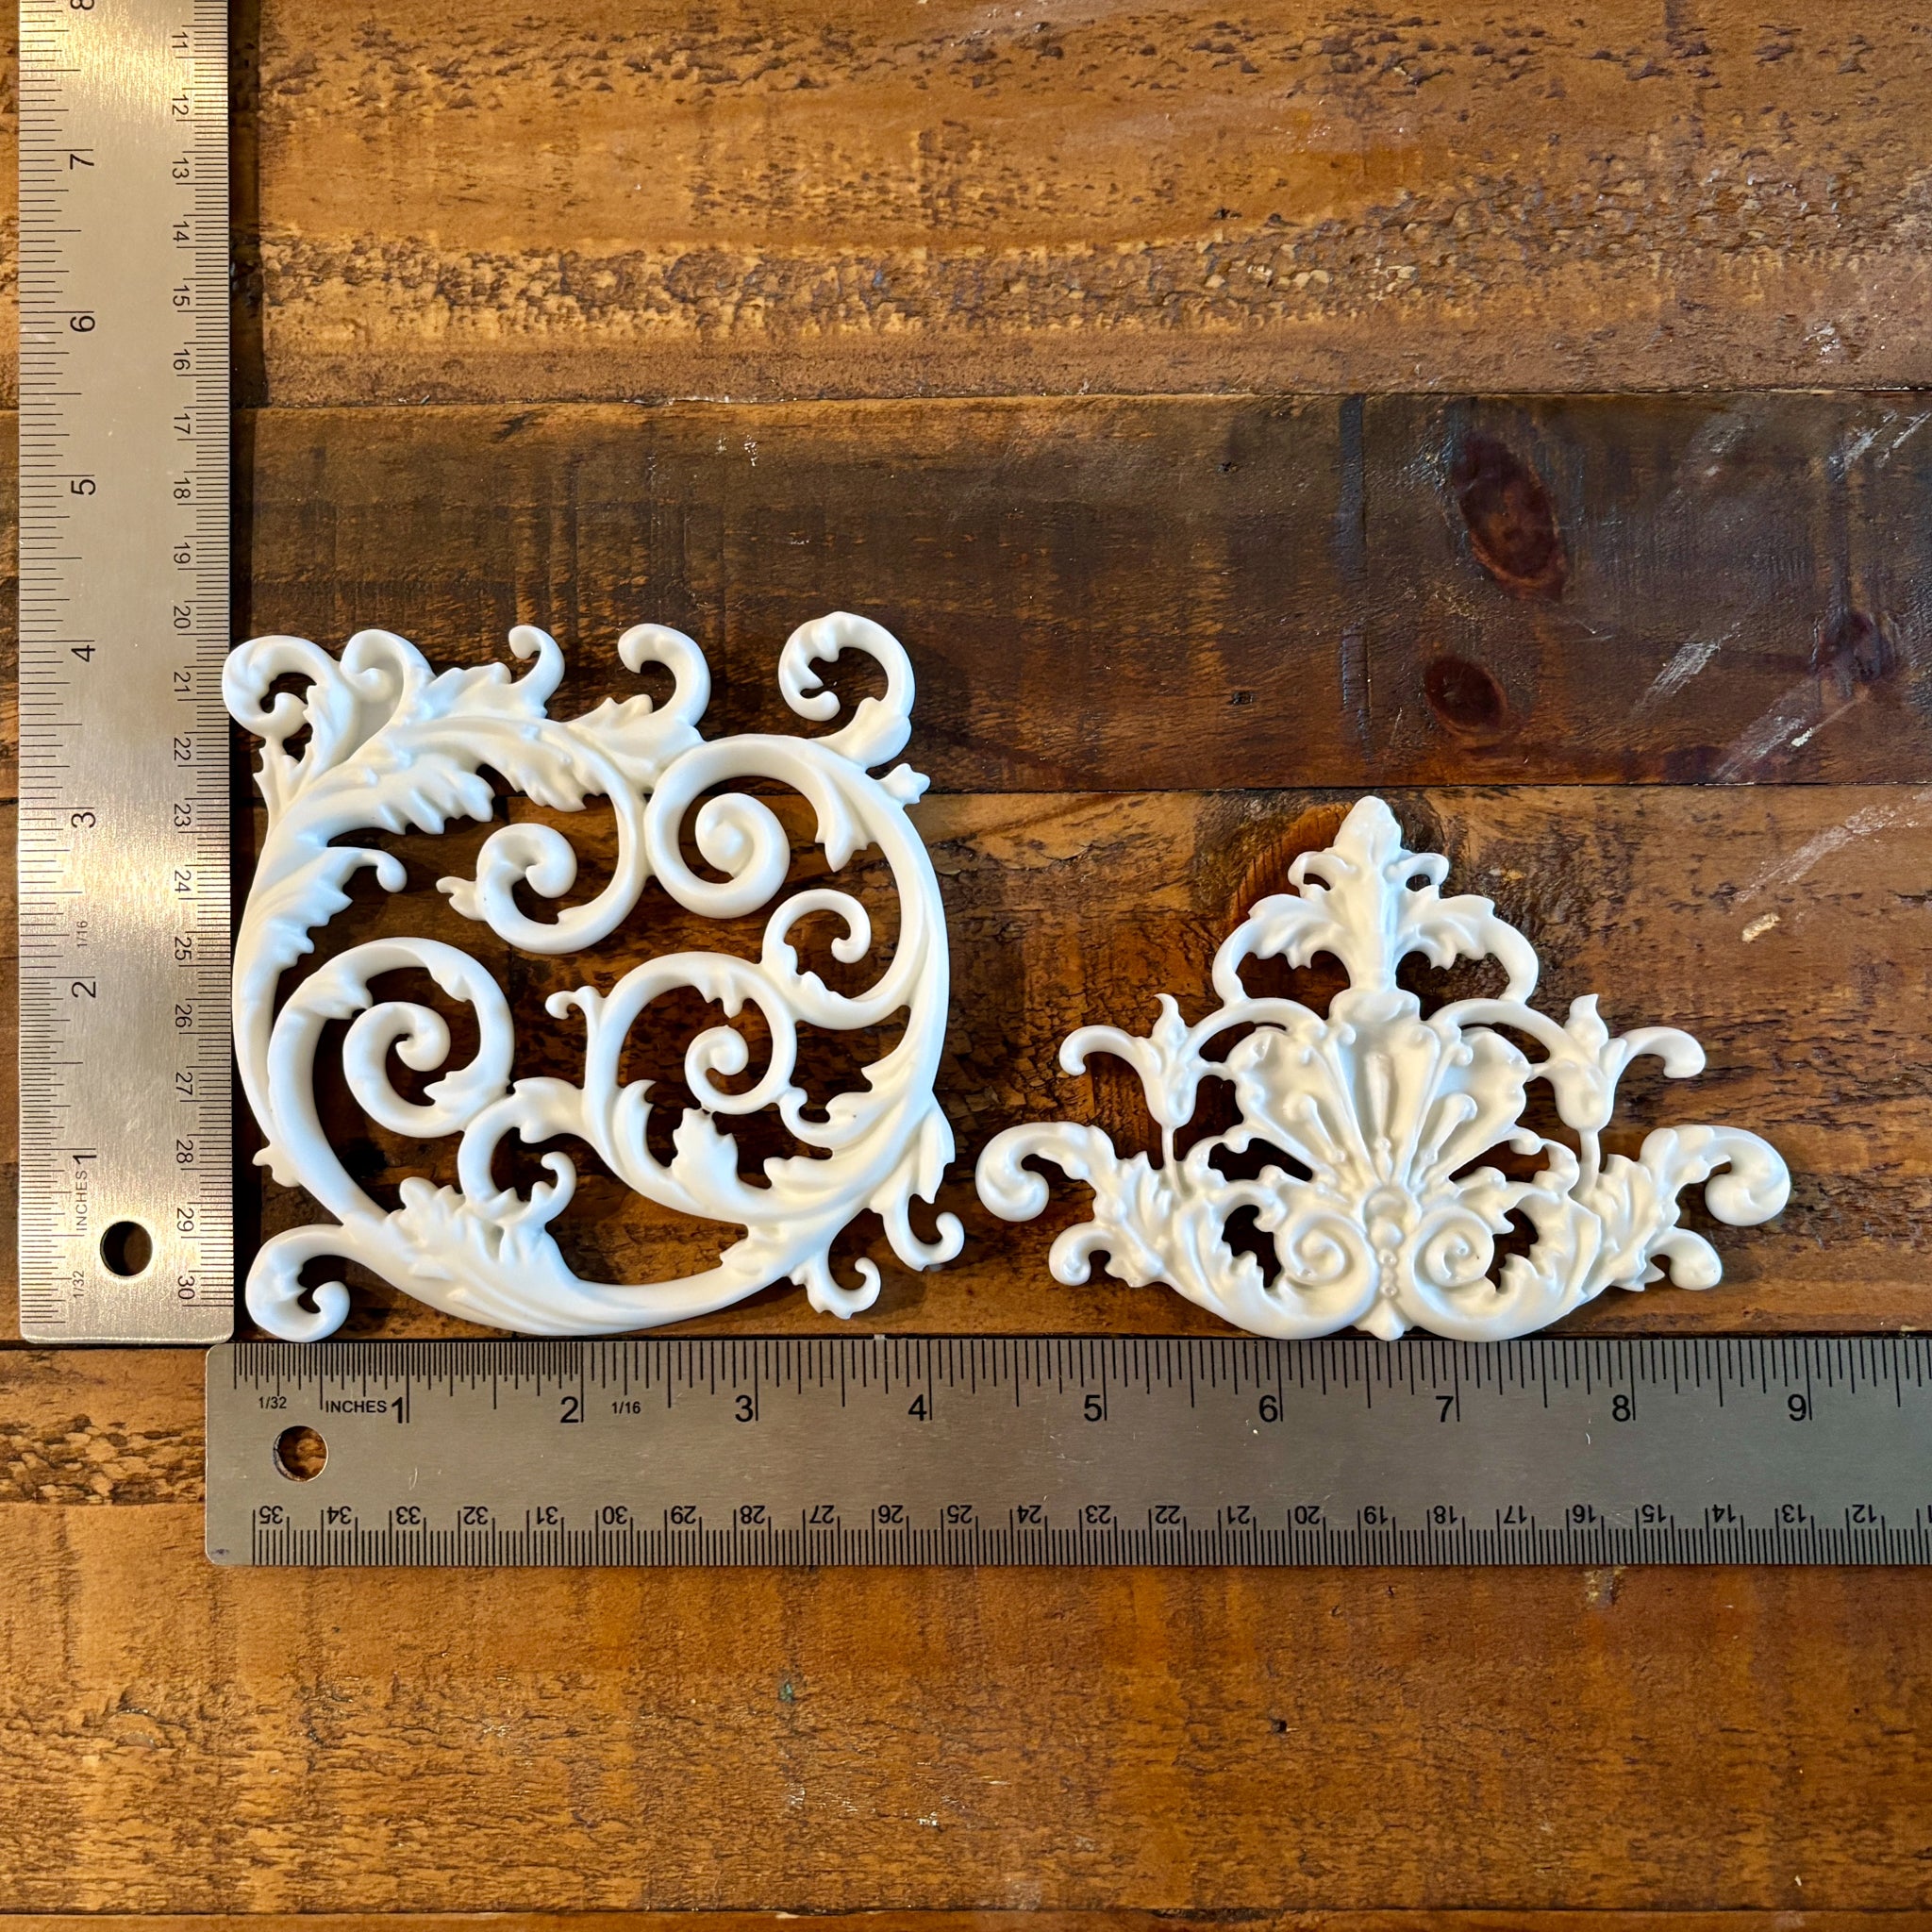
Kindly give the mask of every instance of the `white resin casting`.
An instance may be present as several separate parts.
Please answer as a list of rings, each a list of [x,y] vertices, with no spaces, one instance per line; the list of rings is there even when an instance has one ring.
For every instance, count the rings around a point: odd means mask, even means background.
[[[903,648],[875,623],[840,612],[800,627],[778,657],[777,684],[793,713],[824,722],[840,708],[813,667],[853,648],[877,660],[887,682],[841,729],[816,738],[746,734],[705,742],[695,728],[710,696],[706,658],[690,638],[656,625],[629,629],[617,647],[627,667],[666,666],[675,689],[661,708],[642,694],[562,721],[544,710],[565,669],[556,642],[530,625],[510,632],[511,650],[536,663],[516,680],[502,663],[434,674],[411,644],[380,629],[358,632],[337,659],[304,640],[269,636],[240,646],[226,662],[224,695],[235,720],[266,741],[258,777],[270,822],[236,944],[233,1023],[242,1080],[277,1181],[305,1188],[341,1224],[291,1229],[266,1241],[248,1274],[247,1305],[263,1327],[294,1341],[330,1334],[348,1311],[345,1287],[329,1281],[303,1307],[298,1272],[319,1257],[353,1257],[409,1294],[459,1317],[537,1335],[591,1334],[646,1327],[719,1308],[789,1275],[820,1309],[845,1316],[876,1298],[878,1270],[862,1258],[857,1289],[834,1279],[827,1250],[856,1213],[877,1211],[902,1261],[921,1269],[957,1255],[962,1229],[948,1214],[926,1243],[908,1225],[909,1197],[933,1198],[954,1145],[932,1089],[947,1013],[948,962],[942,909],[928,855],[905,810],[927,782],[905,764],[872,776],[908,742],[914,680]],[[365,866],[390,892],[406,883],[393,854],[339,841],[361,829],[441,833],[448,820],[493,815],[491,771],[545,808],[573,812],[596,796],[615,814],[617,859],[602,891],[544,922],[516,906],[516,887],[557,900],[575,882],[576,854],[554,828],[527,822],[502,825],[481,846],[475,877],[439,880],[458,911],[528,952],[561,955],[605,940],[629,915],[651,878],[685,908],[719,920],[757,912],[787,881],[791,847],[775,815],[755,796],[712,789],[745,778],[781,781],[815,808],[817,841],[834,871],[869,844],[884,852],[900,903],[898,944],[868,991],[847,998],[801,967],[790,937],[801,918],[824,912],[843,924],[832,954],[852,964],[873,942],[867,911],[841,890],[800,891],[774,909],[757,959],[695,950],[646,960],[603,993],[586,988],[551,996],[550,1013],[581,1016],[584,1082],[510,1077],[514,1041],[509,1007],[493,977],[463,951],[435,941],[396,937],[354,946],[303,980],[275,1012],[279,978],[312,944],[310,933],[349,904],[345,883]],[[574,1192],[575,1168],[560,1151],[541,1157],[553,1179],[523,1196],[492,1178],[492,1156],[508,1134],[529,1142],[580,1136],[629,1188],[667,1208],[747,1230],[708,1271],[664,1282],[610,1286],[576,1276],[548,1230]],[[689,1046],[684,1075],[699,1105],[683,1112],[668,1166],[647,1152],[648,1083],[619,1080],[625,1037],[653,999],[692,987],[734,1019],[749,1004],[770,1029],[770,1066],[745,1092],[717,1087],[750,1064],[747,1040],[731,1025],[708,1028]],[[414,1139],[459,1135],[458,1189],[405,1179],[398,1210],[386,1212],[351,1179],[320,1128],[312,1082],[317,1043],[327,1021],[351,1020],[341,1053],[349,1091],[371,1119]],[[905,1011],[904,1037],[817,1118],[792,1078],[798,1024],[851,1031]],[[420,1073],[441,1068],[452,1047],[444,1019],[426,1006],[374,998],[375,975],[414,968],[472,1010],[481,1040],[475,1057],[408,1101],[390,1085],[388,1053]],[[770,1106],[810,1154],[767,1161],[762,1187],[740,1177],[737,1143],[719,1123]],[[678,846],[692,807],[695,848],[720,879],[692,872]],[[308,684],[300,697],[270,688],[291,675]]]
[[[1601,1152],[1620,1074],[1637,1055],[1655,1055],[1672,1077],[1701,1072],[1704,1053],[1687,1033],[1659,1026],[1611,1039],[1591,996],[1574,1001],[1562,1026],[1527,1006],[1540,968],[1532,946],[1480,896],[1440,897],[1446,859],[1405,851],[1397,821],[1377,797],[1355,806],[1331,848],[1298,858],[1289,874],[1300,891],[1263,898],[1220,948],[1211,975],[1223,1007],[1191,1028],[1167,994],[1150,1038],[1088,1025],[1065,1041],[1060,1064],[1077,1074],[1091,1053],[1114,1054],[1136,1068],[1162,1135],[1163,1163],[1120,1158],[1101,1130],[1066,1122],[1010,1128],[989,1143],[976,1165],[979,1197],[1005,1220],[1032,1219],[1046,1206],[1047,1184],[1022,1163],[1036,1156],[1092,1188],[1095,1218],[1063,1232],[1050,1253],[1053,1274],[1067,1285],[1087,1281],[1091,1256],[1106,1251],[1109,1272],[1135,1287],[1158,1282],[1256,1334],[1306,1339],[1354,1324],[1388,1340],[1414,1325],[1460,1340],[1505,1340],[1541,1328],[1613,1286],[1638,1290],[1664,1274],[1681,1287],[1708,1288],[1722,1277],[1717,1253],[1699,1234],[1677,1225],[1679,1191],[1706,1180],[1708,1211],[1732,1226],[1763,1223],[1786,1205],[1790,1174],[1775,1150],[1747,1131],[1697,1125],[1652,1131],[1636,1160]],[[1324,952],[1341,962],[1351,980],[1323,1017],[1291,999],[1249,997],[1240,976],[1244,959],[1280,957],[1295,967]],[[1397,965],[1411,953],[1445,967],[1459,958],[1497,959],[1508,980],[1502,997],[1461,999],[1424,1017],[1417,996],[1396,986]],[[1241,1124],[1174,1158],[1175,1133],[1193,1118],[1201,1080],[1231,1082]],[[1545,1080],[1575,1148],[1522,1125],[1528,1082]],[[1279,1268],[1271,1283],[1255,1257],[1225,1244],[1228,1219],[1249,1208]],[[1504,1146],[1542,1162],[1531,1179],[1515,1180],[1476,1159]],[[1535,1243],[1491,1273],[1512,1214],[1527,1224]],[[1250,1178],[1226,1178],[1215,1163],[1221,1154],[1279,1159]],[[1205,1049],[1235,1029],[1248,1029],[1220,1060]],[[1544,1057],[1532,1061],[1498,1027],[1531,1041]]]

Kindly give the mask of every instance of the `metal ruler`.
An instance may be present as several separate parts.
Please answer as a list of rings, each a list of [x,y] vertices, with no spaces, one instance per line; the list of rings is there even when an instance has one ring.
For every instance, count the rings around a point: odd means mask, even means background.
[[[1112,1563],[1300,1565],[1688,1562],[1932,1563],[1932,1339],[1534,1340],[1505,1345],[1364,1340],[863,1338],[229,1346],[208,1357],[208,1545],[214,1561],[263,1565]]]
[[[228,233],[226,27],[225,0],[21,0],[20,118],[20,1293],[23,1334],[38,1341],[202,1341],[231,1333],[233,1270],[228,979],[229,738],[219,681],[228,643]]]

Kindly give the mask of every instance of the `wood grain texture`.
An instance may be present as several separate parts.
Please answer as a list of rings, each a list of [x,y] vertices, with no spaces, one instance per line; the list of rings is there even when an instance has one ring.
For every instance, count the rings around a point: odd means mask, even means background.
[[[684,627],[708,645],[720,686],[711,715],[729,729],[791,727],[772,677],[777,646],[799,621],[838,607],[875,615],[907,642],[920,677],[916,758],[945,791],[1524,781],[1932,780],[1932,408],[1905,394],[1721,398],[1122,400],[543,409],[270,410],[243,418],[241,462],[248,547],[237,631],[291,630],[334,645],[366,624],[402,630],[441,662],[497,657],[512,622],[539,622],[564,640],[582,688],[597,687],[618,632],[644,617]]]
[[[1738,0],[1665,10],[1641,0],[1565,11],[1450,0],[1423,10],[1275,0],[1228,15],[1196,4],[1045,0],[997,9],[968,0],[739,0],[696,16],[664,0],[593,0],[537,31],[520,0],[434,0],[402,14],[319,0],[263,0],[259,27],[259,245],[266,399],[297,402],[1242,390],[1661,388],[1927,381],[1924,144],[1926,23],[1914,0],[1837,8],[1810,0],[1773,15]]]
[[[1922,1255],[1932,1193],[1925,1128],[1932,1079],[1919,1046],[1932,1003],[1932,790],[1903,788],[1529,788],[1391,794],[1414,846],[1449,854],[1454,887],[1489,894],[1541,950],[1546,1010],[1595,991],[1613,1027],[1677,1023],[1707,1048],[1704,1076],[1672,1083],[1640,1061],[1607,1144],[1632,1154],[1650,1126],[1700,1120],[1746,1126],[1771,1137],[1795,1171],[1793,1202],[1772,1226],[1715,1233],[1727,1274],[1717,1291],[1606,1294],[1567,1324],[1574,1332],[1737,1332],[1918,1328],[1932,1319]],[[1212,952],[1257,895],[1283,887],[1293,856],[1329,840],[1347,802],[1329,793],[1009,795],[932,799],[917,809],[945,896],[954,961],[953,1018],[937,1090],[958,1134],[961,1157],[941,1204],[965,1218],[970,1241],[959,1261],[923,1275],[898,1265],[871,1222],[839,1254],[871,1253],[885,1279],[880,1303],[856,1325],[908,1332],[1218,1332],[1214,1319],[1161,1289],[1131,1290],[1107,1277],[1069,1290],[1046,1274],[1048,1241],[1087,1201],[1068,1185],[1040,1223],[1009,1227],[977,1208],[970,1166],[991,1134],[1028,1118],[1097,1119],[1127,1152],[1153,1145],[1138,1084],[1122,1065],[1099,1059],[1079,1078],[1058,1072],[1059,1041],[1086,1021],[1145,1028],[1158,991],[1175,991],[1190,1017],[1206,1010]],[[712,924],[683,914],[654,885],[627,924],[595,952],[557,960],[516,954],[454,912],[428,881],[468,869],[487,826],[440,838],[389,841],[418,883],[400,905],[367,888],[323,935],[316,960],[379,932],[416,931],[471,950],[498,976],[519,1017],[519,1074],[581,1074],[579,1035],[542,1017],[545,994],[587,982],[605,990],[641,958],[695,946],[755,954],[762,920]],[[648,1280],[704,1267],[731,1234],[650,1208],[574,1144],[586,1176],[558,1232],[576,1267],[600,1278]],[[409,1173],[454,1182],[454,1144],[404,1141],[363,1119],[332,1072],[318,1088],[349,1169],[382,1202]],[[654,1079],[665,1131],[690,1100],[679,1071],[687,1042],[724,1015],[693,997],[661,1002],[634,1036],[625,1077]],[[825,1332],[798,1292],[782,1286],[697,1325],[716,1333]],[[367,1282],[350,1332],[398,1335],[463,1333],[461,1326]],[[840,1090],[895,1035],[808,1041],[801,1076],[819,1098]],[[611,861],[607,814],[558,816],[586,860],[580,893],[593,893]],[[838,876],[873,909],[882,949],[893,931],[889,880],[862,858]],[[262,1179],[264,1231],[312,1221],[307,1197]],[[767,1114],[744,1128],[745,1169],[793,1145]],[[806,927],[808,963],[832,976],[842,972]],[[820,883],[824,870],[808,854],[794,870],[795,885]],[[1319,1005],[1333,981],[1315,971],[1299,980]],[[1433,998],[1447,982],[1425,969],[1411,983]],[[780,799],[798,839],[809,842],[804,815]],[[458,1058],[467,1054],[461,1009],[452,1010]],[[1261,966],[1250,983],[1288,986]]]
[[[1057,1911],[1023,1908],[980,1911],[879,1910],[812,1914],[815,1932],[1219,1932],[1232,1923],[1247,1932],[1914,1932],[1932,1920],[1932,1913],[1837,1911],[1492,1911],[1475,1910],[1251,1911],[1208,1914],[1131,1910]],[[783,1932],[797,1916],[780,1911],[661,1912],[515,1912],[502,1913],[404,1912],[391,1913],[87,1914],[86,1932]],[[0,1914],[0,1932],[82,1932],[78,1914]]]
[[[275,405],[238,423],[238,630],[400,627],[444,662],[491,656],[513,621],[551,625],[575,654],[570,701],[594,702],[617,631],[650,616],[710,647],[724,727],[773,724],[773,652],[800,618],[852,605],[901,631],[923,681],[912,756],[941,786],[921,812],[951,912],[957,997],[941,1089],[967,1158],[1009,1121],[1090,1112],[1128,1142],[1140,1106],[1117,1068],[1062,1079],[1052,1054],[1082,1019],[1143,1024],[1158,989],[1197,1009],[1221,935],[1339,816],[1338,786],[1395,788],[1396,809],[1540,945],[1546,1004],[1599,990],[1615,1025],[1678,1021],[1711,1049],[1700,1082],[1631,1081],[1625,1129],[1698,1116],[1762,1128],[1795,1168],[1793,1205],[1774,1227],[1724,1232],[1720,1290],[1608,1296],[1573,1324],[1598,1331],[1923,1327],[1932,1118],[1932,689],[1926,649],[1932,367],[1924,7],[1623,0],[1587,10],[1263,0],[1230,21],[1189,1],[593,1],[544,17],[508,0],[427,0],[405,9],[249,0],[234,8],[237,394]],[[834,1932],[1726,1932],[1918,1925],[1932,1907],[1932,1577],[1906,1571],[234,1573],[202,1560],[199,1357],[0,1347],[0,1931],[135,1924],[531,1932],[774,1932],[778,1913],[831,1916]],[[962,1261],[929,1277],[891,1268],[871,1325],[908,1330],[1207,1330],[1208,1318],[1164,1291],[1052,1286],[1042,1257],[1074,1192],[1033,1228],[973,1218]],[[698,1251],[591,1177],[568,1235],[580,1262],[653,1273]],[[659,896],[572,977],[605,979],[688,936]],[[429,892],[408,913],[498,963],[526,1012],[563,968],[491,952]],[[714,1332],[825,1331],[791,1290],[704,1324]],[[393,1294],[364,1294],[358,1333],[457,1332]],[[11,171],[0,171],[0,318],[14,301]],[[364,1130],[353,1158],[380,1190],[406,1151]],[[0,25],[0,142],[11,139],[10,18]],[[11,1058],[0,1075],[0,1159],[11,1195]],[[571,1040],[530,1030],[532,1063],[569,1069]],[[362,897],[329,944],[401,911]],[[452,867],[403,841],[419,880]]]
[[[1265,1915],[1303,1907],[1925,1907],[1931,1825],[1932,1577],[1906,1571],[1102,1572],[231,1572],[205,1564],[200,1510],[184,1501],[0,1506],[0,1704],[10,1793],[0,1812],[0,1897],[12,1911],[278,1912],[771,1907],[807,1913],[879,1907],[1106,1908]],[[83,1396],[96,1429],[167,1435],[158,1401]],[[199,1423],[194,1359],[174,1354],[175,1426]]]
[[[0,1357],[0,1511],[7,1506],[199,1504],[203,1493],[204,1426],[197,1389],[203,1357],[199,1351],[16,1348]],[[1,1651],[0,1677],[10,1674],[12,1654]]]

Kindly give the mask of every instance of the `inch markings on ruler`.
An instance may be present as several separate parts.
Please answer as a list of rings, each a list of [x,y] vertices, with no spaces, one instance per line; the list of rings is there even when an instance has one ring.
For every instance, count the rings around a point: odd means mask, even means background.
[[[1299,1343],[1229,1338],[859,1338],[226,1346],[208,1357],[208,1549],[216,1562],[265,1565],[1190,1564],[1932,1563],[1932,1338],[1536,1340],[1502,1344],[1342,1339]]]
[[[227,1012],[229,938],[228,727],[219,688],[229,626],[227,26],[224,0],[20,0],[20,1292],[22,1334],[40,1342],[209,1341],[232,1329],[231,1084]]]

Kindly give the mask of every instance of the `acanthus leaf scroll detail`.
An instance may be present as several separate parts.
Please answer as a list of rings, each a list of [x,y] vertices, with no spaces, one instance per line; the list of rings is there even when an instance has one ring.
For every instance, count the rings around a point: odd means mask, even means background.
[[[337,658],[302,639],[261,637],[230,654],[224,694],[236,722],[266,741],[258,776],[269,824],[237,940],[232,1012],[242,1083],[276,1180],[307,1189],[338,1222],[291,1229],[263,1243],[247,1280],[249,1311],[271,1333],[305,1341],[333,1332],[349,1307],[340,1280],[303,1292],[301,1271],[319,1257],[353,1258],[408,1293],[457,1316],[532,1334],[591,1334],[648,1327],[721,1307],[789,1276],[819,1309],[845,1316],[876,1298],[878,1269],[860,1257],[857,1287],[835,1277],[830,1244],[858,1212],[878,1213],[896,1256],[913,1269],[950,1260],[963,1241],[958,1218],[941,1214],[931,1241],[912,1230],[910,1200],[933,1201],[954,1142],[933,1091],[949,998],[944,914],[929,858],[906,811],[926,782],[904,764],[875,776],[909,738],[913,675],[898,641],[868,619],[838,612],[797,629],[778,657],[778,687],[794,714],[824,723],[840,708],[814,667],[853,649],[875,660],[887,687],[825,736],[699,736],[710,685],[704,654],[689,637],[654,624],[625,631],[617,651],[629,670],[668,669],[671,697],[608,700],[575,720],[547,715],[565,665],[557,643],[531,625],[509,634],[523,676],[499,664],[434,673],[411,643],[385,630],[359,631]],[[403,937],[355,945],[308,976],[275,1008],[279,985],[366,868],[391,893],[408,882],[393,853],[341,841],[364,830],[440,832],[453,820],[493,816],[491,771],[536,803],[567,813],[602,798],[615,819],[616,858],[603,890],[546,921],[517,906],[517,888],[556,902],[576,883],[576,853],[555,827],[517,821],[485,839],[473,875],[437,881],[456,910],[522,950],[561,956],[615,932],[653,879],[686,909],[718,920],[758,911],[788,881],[791,843],[770,806],[733,783],[775,780],[805,798],[831,870],[875,845],[890,868],[900,908],[897,943],[868,989],[848,996],[802,967],[791,936],[802,918],[827,913],[841,925],[833,957],[857,964],[874,943],[865,906],[841,889],[805,889],[779,902],[767,920],[758,958],[692,950],[643,961],[611,986],[553,994],[548,1010],[584,1030],[584,1079],[512,1078],[515,1029],[504,992],[475,958],[442,941]],[[495,1150],[512,1134],[526,1143],[578,1137],[631,1189],[666,1208],[746,1230],[708,1270],[671,1281],[609,1285],[576,1276],[550,1231],[575,1189],[575,1164],[558,1150],[541,1157],[550,1178],[521,1194],[492,1177]],[[315,1055],[329,1021],[347,1021],[342,1067],[351,1094],[370,1119],[416,1140],[458,1136],[457,1188],[405,1179],[397,1209],[385,1212],[349,1175],[323,1130],[314,1096]],[[648,1149],[649,1086],[619,1075],[625,1041],[653,999],[691,987],[726,1016],[688,1046],[685,1079],[698,1105],[683,1111],[667,1162]],[[875,1026],[903,1011],[902,1036],[818,1117],[794,1079],[799,1024],[846,1031]],[[389,1055],[419,1074],[443,1070],[453,1046],[447,1023],[432,1007],[374,995],[377,975],[417,970],[472,1013],[480,1041],[474,1057],[407,1100],[390,1083]],[[807,1152],[766,1161],[764,1187],[746,1184],[726,1122],[770,1106]],[[770,1037],[769,1065],[747,1091],[718,1086],[751,1063],[738,1016],[756,1008]],[[713,878],[692,871],[680,846],[688,824]],[[288,676],[306,681],[301,694],[272,690]]]
[[[1709,1288],[1722,1276],[1716,1250],[1679,1220],[1681,1191],[1704,1182],[1710,1215],[1731,1226],[1762,1223],[1783,1209],[1790,1186],[1785,1162],[1766,1141],[1744,1130],[1696,1125],[1653,1130],[1634,1159],[1602,1150],[1621,1075],[1636,1057],[1654,1056],[1672,1078],[1701,1072],[1704,1052],[1687,1033],[1659,1026],[1611,1037],[1592,995],[1574,1001],[1561,1024],[1529,1005],[1540,971],[1534,948],[1480,896],[1442,897],[1447,859],[1407,851],[1389,806],[1371,796],[1354,806],[1331,847],[1298,857],[1289,874],[1297,891],[1261,899],[1218,951],[1211,976],[1221,1008],[1190,1026],[1170,994],[1144,1039],[1101,1024],[1078,1028],[1062,1046],[1061,1067],[1078,1074],[1093,1054],[1116,1055],[1138,1073],[1161,1140],[1162,1160],[1121,1157],[1100,1128],[1069,1122],[1020,1125],[995,1136],[978,1158],[975,1185],[986,1207],[1010,1222],[1037,1217],[1048,1202],[1046,1181],[1024,1163],[1044,1161],[1092,1190],[1092,1218],[1062,1232],[1050,1252],[1051,1272],[1069,1286],[1086,1281],[1096,1254],[1128,1285],[1164,1283],[1239,1326],[1268,1337],[1310,1338],[1353,1325],[1390,1340],[1415,1326],[1460,1340],[1505,1340],[1541,1328],[1614,1286],[1637,1290],[1666,1274],[1679,1287]],[[1323,1015],[1291,999],[1250,997],[1241,974],[1246,960],[1277,957],[1298,968],[1324,952],[1341,962],[1350,980]],[[1498,960],[1507,980],[1501,996],[1453,1001],[1425,1015],[1395,973],[1410,953],[1444,967],[1460,958]],[[1230,1084],[1239,1123],[1176,1155],[1176,1132],[1192,1118],[1202,1080]],[[1544,1082],[1574,1145],[1524,1124],[1530,1083]],[[1246,1210],[1274,1248],[1274,1274],[1226,1241],[1229,1220]],[[1527,1179],[1481,1163],[1503,1147],[1541,1163]],[[1252,1178],[1229,1178],[1215,1162],[1221,1153],[1266,1161]],[[1520,1221],[1534,1237],[1528,1251],[1498,1259],[1498,1241]],[[1237,1041],[1217,1058],[1212,1044],[1238,1032]]]

